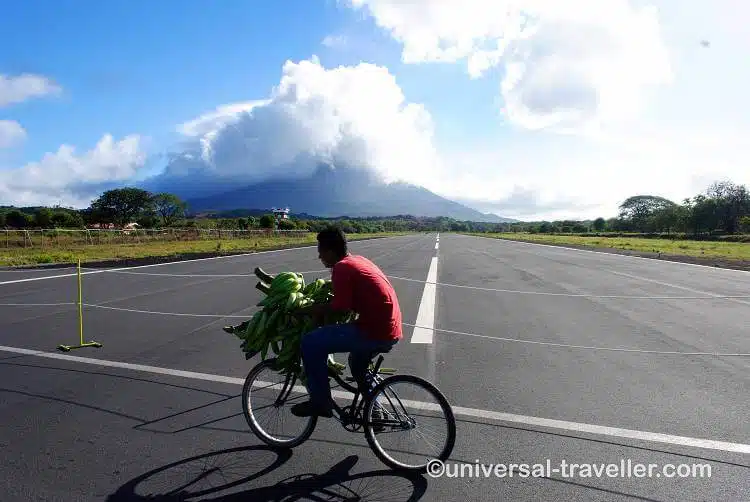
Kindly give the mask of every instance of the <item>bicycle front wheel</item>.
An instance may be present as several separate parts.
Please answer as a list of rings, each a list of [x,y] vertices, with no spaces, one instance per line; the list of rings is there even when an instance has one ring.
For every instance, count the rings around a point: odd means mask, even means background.
[[[261,362],[250,371],[243,386],[242,399],[243,412],[248,425],[257,437],[265,443],[273,447],[292,448],[306,441],[312,434],[317,422],[317,417],[297,417],[291,413],[291,406],[308,399],[307,391],[295,374],[286,375],[275,369],[276,358],[272,358]]]
[[[366,404],[364,412],[365,435],[371,448],[378,458],[391,468],[425,473],[430,461],[434,459],[443,461],[447,460],[455,445],[456,431],[456,421],[451,407],[447,399],[436,386],[421,378],[413,375],[394,375],[385,379],[375,386],[372,396]]]

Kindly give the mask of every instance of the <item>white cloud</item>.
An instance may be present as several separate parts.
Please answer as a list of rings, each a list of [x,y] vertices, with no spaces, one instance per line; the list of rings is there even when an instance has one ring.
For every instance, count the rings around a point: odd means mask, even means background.
[[[656,8],[635,8],[626,0],[574,0],[563,2],[556,0],[449,0],[427,1],[375,0],[347,0],[349,6],[364,10],[372,16],[377,24],[403,44],[402,60],[407,63],[465,61],[468,73],[475,79],[494,66],[502,65],[503,75],[500,90],[504,99],[504,111],[511,122],[529,129],[553,128],[565,131],[591,130],[603,124],[635,118],[644,105],[644,93],[653,87],[672,84],[673,77],[668,54],[661,36]]]
[[[452,150],[444,152],[444,161],[454,173],[442,193],[464,200],[474,199],[478,208],[512,218],[527,219],[563,219],[607,217],[617,215],[617,206],[629,196],[640,194],[660,195],[676,202],[704,191],[712,181],[724,179],[750,186],[750,173],[745,138],[749,136],[731,128],[695,129],[690,124],[679,127],[663,128],[644,126],[644,130],[627,132],[595,138],[538,134],[531,141],[523,131],[483,144],[454,146]]]
[[[18,122],[9,120],[0,120],[0,149],[14,146],[23,141],[26,137],[26,131]]]
[[[20,168],[0,171],[0,198],[6,203],[17,205],[62,204],[77,207],[86,207],[92,198],[98,195],[98,188],[109,183],[126,181],[133,177],[145,163],[146,157],[141,145],[142,139],[135,134],[116,141],[111,135],[105,134],[93,149],[78,155],[74,147],[62,144],[56,153],[47,153],[39,162],[31,162]]]
[[[646,129],[634,134],[600,135],[596,138],[538,133],[513,132],[483,144],[435,145],[431,115],[420,105],[407,102],[395,79],[386,68],[367,64],[326,69],[315,59],[285,64],[281,81],[266,99],[222,106],[177,127],[185,137],[184,150],[170,163],[167,174],[210,173],[202,179],[215,183],[224,178],[249,183],[279,176],[302,176],[310,174],[320,163],[331,163],[338,168],[369,167],[382,174],[387,181],[404,180],[418,184],[447,197],[467,202],[474,200],[473,206],[509,217],[528,218],[572,218],[616,215],[618,203],[634,193],[656,193],[678,200],[704,188],[695,181],[723,175],[744,183],[734,159],[741,151],[742,135],[734,135],[723,165],[712,152],[730,145],[729,131],[694,132],[689,129]],[[691,149],[679,148],[687,142]]]
[[[309,176],[320,164],[329,164],[339,168],[369,168],[378,173],[384,181],[423,181],[436,173],[440,163],[432,143],[432,124],[430,114],[420,105],[407,102],[393,75],[386,68],[364,63],[351,67],[324,68],[316,57],[308,61],[286,62],[280,83],[273,89],[268,99],[222,106],[213,111],[179,126],[178,130],[186,136],[186,150],[167,167],[167,174],[183,174],[190,169],[202,169],[217,176],[248,182],[259,181],[274,176]]]
[[[746,59],[750,38],[741,21],[750,13],[750,4],[732,0],[718,0],[712,3],[674,0],[437,0],[345,0],[347,5],[364,13],[403,47],[402,60],[409,65],[426,62],[464,65],[468,74],[467,87],[491,70],[500,75],[498,87],[505,116],[513,128],[498,127],[498,136],[492,139],[481,133],[485,145],[457,144],[441,145],[450,174],[439,191],[455,198],[479,200],[477,207],[502,209],[502,215],[539,218],[615,216],[619,202],[636,193],[659,194],[676,201],[703,191],[709,183],[720,178],[750,185],[749,156],[744,146],[750,134],[750,66],[736,63]]]
[[[55,95],[61,93],[61,88],[56,84],[46,77],[32,74],[24,74],[15,77],[7,76],[0,74],[0,107],[23,102],[29,99],[50,95]]]
[[[248,112],[257,106],[266,103],[263,101],[253,101],[244,103],[236,103],[228,105],[219,106],[216,110],[205,114],[178,126],[177,131],[181,134],[188,137],[198,137],[212,134],[228,125],[236,123],[241,116],[241,112]]]
[[[345,45],[347,41],[346,37],[342,35],[328,35],[322,40],[321,44],[326,47],[331,48],[340,47]]]

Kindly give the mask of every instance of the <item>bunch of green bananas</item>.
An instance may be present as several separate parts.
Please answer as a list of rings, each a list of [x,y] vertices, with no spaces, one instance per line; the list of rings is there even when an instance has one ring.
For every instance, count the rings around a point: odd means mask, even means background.
[[[302,274],[293,272],[283,272],[273,276],[258,268],[253,272],[260,280],[255,287],[266,295],[256,306],[262,307],[251,319],[236,326],[226,326],[224,330],[235,335],[242,340],[241,346],[247,360],[260,352],[262,360],[267,358],[269,347],[277,357],[277,369],[283,373],[295,372],[304,379],[304,373],[301,363],[300,343],[302,336],[323,324],[353,322],[357,317],[353,312],[327,315],[319,325],[311,316],[300,317],[292,313],[295,309],[311,305],[330,302],[333,297],[332,284],[330,280],[318,279],[307,284]],[[327,362],[330,368],[342,375],[346,365],[336,362],[330,354]]]

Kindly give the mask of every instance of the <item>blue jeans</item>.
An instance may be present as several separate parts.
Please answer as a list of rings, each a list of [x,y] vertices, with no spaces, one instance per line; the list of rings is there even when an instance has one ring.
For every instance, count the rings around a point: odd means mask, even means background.
[[[301,343],[301,349],[303,362],[307,379],[307,388],[312,402],[324,409],[330,409],[332,401],[330,385],[328,381],[327,358],[329,354],[349,352],[349,368],[358,382],[364,382],[366,371],[374,351],[387,351],[396,344],[397,340],[382,341],[369,339],[354,323],[344,323],[323,326],[303,336]],[[365,382],[370,385],[370,391],[374,385],[374,382]]]

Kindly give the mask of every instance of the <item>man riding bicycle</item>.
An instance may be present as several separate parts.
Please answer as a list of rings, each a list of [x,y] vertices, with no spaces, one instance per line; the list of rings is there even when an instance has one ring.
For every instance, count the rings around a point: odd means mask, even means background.
[[[388,352],[402,337],[402,315],[395,291],[383,272],[367,258],[349,253],[345,234],[339,228],[328,228],[317,235],[319,258],[325,267],[332,269],[332,287],[334,295],[331,303],[298,309],[297,313],[323,316],[332,311],[354,311],[360,315],[354,323],[325,325],[303,336],[301,343],[302,360],[305,369],[310,400],[293,406],[292,413],[300,417],[314,416],[332,417],[332,397],[328,380],[327,359],[329,354],[349,352],[349,367],[358,384],[372,386],[372,382],[365,382],[366,371],[374,352]]]

